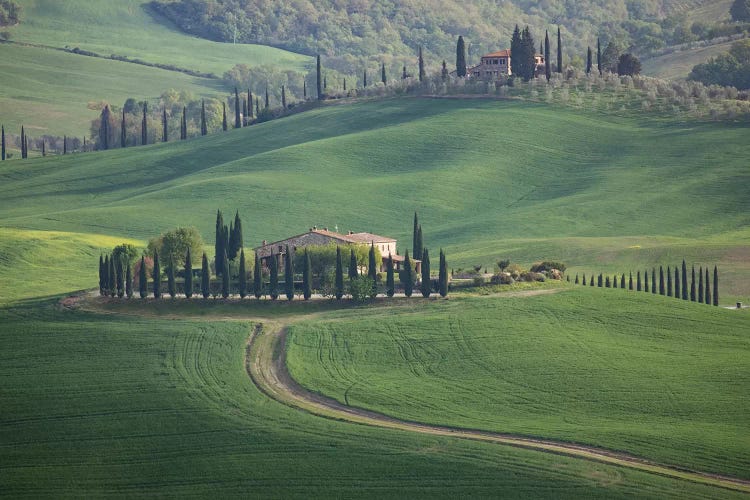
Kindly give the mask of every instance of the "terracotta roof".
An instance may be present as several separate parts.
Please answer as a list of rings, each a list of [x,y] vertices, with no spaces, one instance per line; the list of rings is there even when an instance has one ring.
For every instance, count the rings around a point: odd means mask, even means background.
[[[482,58],[493,57],[510,57],[511,53],[510,49],[505,49],[498,51],[487,54],[483,56],[482,57]]]
[[[405,256],[401,255],[391,255],[392,258],[394,262],[404,262],[405,260]],[[421,260],[411,258],[409,259],[413,262],[421,262]],[[389,256],[382,256],[383,262],[387,261],[388,257]]]
[[[274,242],[267,243],[256,248],[256,250],[270,246],[274,246],[289,240],[298,238],[310,233],[314,233],[346,243],[355,244],[388,243],[395,242],[398,240],[366,232],[347,234],[342,234],[324,229],[319,229],[315,228],[310,230],[308,233],[304,233]]]
[[[388,237],[381,236],[366,232],[362,232],[360,233],[356,233],[345,235],[340,235],[345,238],[349,239],[353,242],[358,243],[369,243],[373,242],[378,243],[392,242],[396,242],[396,240]]]

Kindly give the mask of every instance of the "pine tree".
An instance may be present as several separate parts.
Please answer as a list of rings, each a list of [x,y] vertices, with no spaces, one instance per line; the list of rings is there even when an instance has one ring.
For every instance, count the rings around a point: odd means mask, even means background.
[[[282,109],[285,110],[287,109],[286,94],[284,85],[282,85],[281,93],[282,105]]]
[[[145,258],[146,257],[142,256],[140,268],[139,273],[139,294],[141,299],[145,299],[147,296],[147,274],[146,269]]]
[[[217,275],[221,274],[222,268],[220,259],[225,250],[224,245],[224,228],[223,215],[221,210],[217,210],[217,214],[215,226],[215,253],[216,271]]]
[[[590,287],[594,287],[595,285],[595,279],[593,273],[590,278]]]
[[[247,295],[247,279],[245,258],[244,249],[240,249],[239,275],[239,281],[238,285],[240,298],[244,299]]]
[[[680,275],[678,267],[676,266],[674,270],[674,296],[675,298],[679,299],[681,298],[681,294]]]
[[[615,275],[612,280],[612,287],[614,288],[618,288],[618,277]]]
[[[222,101],[222,130],[226,132],[228,129],[228,123],[226,109],[226,103]]]
[[[187,138],[187,123],[186,110],[186,106],[184,106],[183,109],[182,119],[181,126],[181,140],[186,140]]]
[[[147,110],[147,104],[148,103],[144,102],[143,106],[142,125],[142,130],[141,128],[142,135],[141,140],[142,145],[148,145],[148,133]]]
[[[640,291],[639,292],[643,290],[641,279],[641,274],[639,270],[637,273],[637,282],[636,291]]]
[[[259,257],[257,253],[255,253],[254,272],[254,281],[253,292],[256,299],[260,299],[263,294],[263,286],[262,271],[261,262]]]
[[[317,94],[318,101],[324,99],[322,88],[321,60],[320,54],[317,55],[316,68]]]
[[[562,54],[562,50],[561,31],[558,25],[557,38],[557,72],[561,74],[563,69]]]
[[[719,304],[718,278],[718,271],[716,266],[714,267],[713,276],[713,306],[718,306]]]
[[[312,268],[310,256],[306,247],[305,249],[304,255],[303,276],[303,296],[304,300],[310,300],[312,293]]]
[[[593,57],[592,50],[590,46],[588,46],[587,49],[586,73],[585,74],[590,75],[592,69],[593,61],[592,62]]]
[[[587,282],[585,273],[583,273],[582,279],[582,283],[584,286],[587,285],[588,282]]]
[[[235,216],[231,241],[230,255],[229,256],[231,260],[234,260],[243,247],[244,245],[242,229],[242,223],[238,211],[237,211]]]
[[[628,289],[632,291],[633,289],[633,281],[632,270],[629,275],[629,282]]]
[[[133,297],[132,276],[132,271],[129,262],[126,267],[125,288],[125,292],[128,299],[130,299]]]
[[[172,258],[170,255],[169,263],[167,271],[168,283],[168,293],[173,300],[176,296],[176,286],[174,268],[174,263]]]
[[[384,84],[382,85],[387,85],[387,78],[385,65],[386,64],[382,63],[381,72],[381,82]]]
[[[201,279],[201,293],[204,299],[207,299],[210,295],[210,273],[208,260],[206,255],[204,251],[202,258]]]
[[[414,277],[413,273],[414,273],[408,251],[408,249],[405,253],[404,268],[400,274],[400,279],[402,283],[404,289],[404,293],[406,297],[411,297],[413,291]]]
[[[124,271],[121,258],[117,258],[115,263],[116,279],[117,297],[122,298],[125,292],[124,287]]]
[[[430,267],[429,254],[428,249],[424,248],[422,258],[421,279],[421,283],[420,290],[424,298],[429,298],[430,294],[432,290],[432,284],[430,274]]]
[[[240,109],[240,101],[237,87],[235,87],[235,124],[234,128],[241,128],[242,126],[241,116]]]
[[[355,278],[359,275],[358,270],[357,259],[353,247],[350,251],[350,259],[348,269],[348,277],[350,280]]]
[[[293,261],[293,257],[291,253],[288,244],[286,247],[286,252],[284,261],[285,265],[285,288],[286,296],[289,301],[293,300],[294,296],[294,282]]]
[[[120,136],[121,148],[123,148],[127,147],[127,137],[126,116],[124,108],[122,112],[121,123],[121,132]]]
[[[667,281],[667,296],[672,298],[673,294],[673,286],[672,275],[670,266],[668,266],[666,271]]]
[[[269,293],[272,300],[276,300],[278,297],[278,261],[276,255],[272,253],[270,259],[269,265],[270,265],[269,272],[270,270]]]
[[[117,278],[114,257],[110,255],[109,263],[108,278],[109,290],[109,294],[111,297],[115,297],[117,293]]]
[[[4,127],[3,125],[1,128],[1,144],[0,161],[5,161],[6,159],[6,141]]]
[[[207,127],[206,115],[205,104],[205,100],[202,100],[201,111],[201,134],[202,136],[206,136],[208,132]]]
[[[394,269],[394,265],[392,256],[390,253],[386,263],[386,295],[389,297],[393,297],[395,293]]]
[[[423,52],[421,45],[419,48],[418,58],[419,74],[419,81],[420,83],[424,82],[426,76],[424,63]]]
[[[603,74],[602,69],[602,60],[601,47],[600,40],[601,39],[597,38],[597,68],[600,76]]]
[[[341,300],[344,294],[343,264],[341,250],[337,245],[336,260],[335,280],[334,287],[334,293],[337,300]]]
[[[163,131],[162,139],[163,137],[163,142],[168,142],[168,122],[166,108],[163,109],[162,118],[162,124]]]
[[[695,273],[694,264],[692,267],[691,281],[690,288],[690,301],[695,302],[696,300],[696,288],[695,277]]]
[[[465,43],[463,37],[459,36],[457,44],[456,59],[456,73],[458,77],[464,77],[467,75],[466,52]]]
[[[222,260],[222,274],[221,272],[222,280],[222,297],[225,299],[229,297],[230,293],[230,281],[231,275],[228,258],[225,251]]]
[[[684,300],[688,300],[688,292],[687,271],[686,264],[684,260],[683,259],[682,266],[682,299]]]
[[[440,253],[439,281],[439,293],[442,297],[446,297],[448,293],[448,279],[447,264],[445,254],[441,248]]]
[[[158,252],[154,251],[154,263],[152,276],[153,280],[153,294],[155,299],[159,299],[161,296],[161,272],[159,262]]]
[[[650,290],[649,285],[649,274],[647,270],[645,271],[644,272],[644,290],[647,294]]]
[[[698,297],[697,301],[700,303],[704,302],[703,276],[703,271],[702,267],[699,267],[699,271],[698,274],[699,278],[698,285]]]
[[[711,293],[709,277],[709,272],[708,265],[705,269],[705,279],[704,281],[705,285],[704,298],[704,302],[707,306],[711,304]]]
[[[545,68],[545,75],[548,82],[551,78],[551,72],[550,49],[550,43],[548,33],[546,30],[545,35],[544,46]]]
[[[186,253],[184,268],[184,292],[187,299],[191,299],[193,292],[193,280],[192,265],[191,252],[189,246]]]

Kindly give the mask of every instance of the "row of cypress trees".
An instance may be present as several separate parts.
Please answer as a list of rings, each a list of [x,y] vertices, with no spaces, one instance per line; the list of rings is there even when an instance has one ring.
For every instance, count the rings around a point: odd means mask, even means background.
[[[618,288],[619,280],[619,288],[663,295],[676,298],[715,306],[719,306],[719,282],[717,265],[713,269],[713,286],[711,282],[709,268],[699,267],[696,281],[696,272],[694,264],[691,270],[690,280],[688,280],[687,264],[683,261],[681,267],[675,266],[673,272],[671,267],[667,265],[666,272],[663,266],[659,266],[657,283],[657,271],[655,267],[650,271],[651,279],[649,283],[649,271],[637,271],[635,281],[631,271],[627,280],[624,273],[620,276],[615,275],[611,278],[600,273],[596,278],[596,286],[607,288]],[[585,273],[580,279],[577,273],[575,279],[575,283],[595,287],[595,278],[592,274],[588,282]]]

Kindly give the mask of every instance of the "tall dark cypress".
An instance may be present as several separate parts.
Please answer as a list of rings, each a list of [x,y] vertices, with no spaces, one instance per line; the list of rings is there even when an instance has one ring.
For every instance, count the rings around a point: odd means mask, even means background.
[[[456,58],[456,73],[458,77],[465,77],[467,73],[466,54],[465,42],[462,36],[459,36],[457,43]]]
[[[651,283],[652,285],[651,290],[652,294],[656,294],[657,293],[657,289],[656,274],[655,268],[652,268],[652,271],[651,275],[652,279]]]
[[[347,81],[345,77],[343,79],[343,91],[346,92],[347,90]]]
[[[422,259],[421,278],[421,283],[420,290],[424,298],[429,298],[430,294],[432,290],[432,285],[430,275],[430,267],[429,252],[426,247],[423,251]]]
[[[293,258],[288,245],[286,247],[286,253],[284,258],[285,270],[285,288],[286,296],[289,301],[293,300],[294,296],[294,281]]]
[[[254,117],[253,114],[253,95],[249,88],[247,94],[247,103],[248,111],[247,109],[249,120],[250,121],[252,121]]]
[[[408,78],[407,69],[406,70],[406,65],[404,65],[402,71],[402,80],[404,80]]]
[[[595,278],[593,274],[592,274],[590,278],[590,287],[594,287],[595,285]]]
[[[133,296],[133,286],[132,269],[129,261],[126,265],[125,282],[125,293],[128,299],[131,299]]]
[[[171,298],[174,299],[176,295],[176,287],[174,267],[174,263],[173,259],[170,255],[167,271],[168,283],[168,292]]]
[[[385,65],[386,64],[382,63],[381,70],[381,83],[382,81],[383,85],[387,85],[387,77],[386,72]]]
[[[124,295],[124,271],[122,263],[122,258],[117,257],[115,264],[117,296],[121,299]]]
[[[416,248],[414,254],[414,258],[417,260],[421,260],[423,251],[423,243],[422,228],[420,223],[417,232],[417,243]]]
[[[64,134],[63,141],[63,155],[66,155],[67,153],[67,138]]]
[[[145,261],[145,257],[142,256],[139,273],[139,294],[141,299],[145,299],[148,295],[147,288],[147,274]]]
[[[359,275],[358,271],[357,258],[353,247],[350,251],[350,259],[348,269],[348,277],[350,280],[355,278]]]
[[[600,40],[601,39],[597,38],[597,67],[600,77],[602,74],[602,60],[601,47]]]
[[[551,78],[551,72],[550,49],[550,43],[548,33],[548,31],[545,31],[544,49],[545,65],[545,75],[548,82]]]
[[[23,125],[22,124],[21,131],[21,151],[22,159],[28,158],[27,157],[26,151],[25,144],[26,146],[25,130]]]
[[[245,127],[248,125],[248,104],[245,98],[243,96],[242,101],[242,126]]]
[[[633,281],[632,270],[629,275],[629,282],[628,289],[632,291],[634,289],[633,285]]]
[[[226,132],[228,129],[228,122],[226,108],[226,103],[222,101],[222,130]]]
[[[163,109],[162,118],[162,137],[163,141],[161,142],[168,142],[168,120],[167,115],[166,108]]]
[[[266,87],[265,92],[265,107],[266,111],[268,108],[269,110],[270,102],[268,87]]]
[[[310,256],[306,247],[305,249],[304,255],[303,274],[303,296],[304,300],[310,300],[312,293],[312,268]]]
[[[102,273],[102,279],[101,296],[107,296],[109,292],[109,255],[105,255],[103,262]]]
[[[642,291],[643,287],[642,286],[641,278],[641,274],[639,270],[637,273],[637,282],[636,291]]]
[[[224,228],[223,215],[221,210],[217,210],[217,213],[215,227],[215,253],[216,273],[221,275],[222,268],[220,260],[225,251],[224,244]]]
[[[718,278],[718,271],[716,266],[715,265],[713,272],[713,306],[718,306],[719,304]]]
[[[647,294],[650,290],[649,285],[649,274],[647,270],[644,273],[644,290]]]
[[[154,251],[154,263],[152,276],[153,280],[153,295],[155,299],[159,299],[161,296],[161,272],[160,268],[158,252]]]
[[[143,106],[142,125],[142,130],[141,128],[142,135],[141,140],[142,145],[148,145],[148,133],[147,110],[147,104],[148,103],[144,102]]]
[[[395,293],[394,267],[392,256],[390,253],[387,261],[386,272],[386,295],[389,297],[393,297]]]
[[[440,252],[439,275],[439,293],[442,297],[446,297],[448,293],[448,280],[447,263],[444,251],[441,248]]]
[[[368,85],[367,73],[367,69],[365,68],[363,75],[363,86],[365,89]]]
[[[260,114],[260,110],[259,97],[256,96],[255,101],[255,112],[256,116],[259,116]]]
[[[413,292],[414,276],[414,271],[409,256],[408,249],[405,253],[404,264],[404,268],[400,274],[400,279],[402,283],[404,289],[404,293],[406,297],[411,297]]]
[[[109,294],[111,297],[115,297],[117,293],[117,276],[114,259],[114,256],[110,256],[109,263],[108,281],[109,287]]]
[[[193,292],[193,282],[192,261],[190,248],[188,247],[186,254],[184,266],[184,292],[187,299],[191,299]]]
[[[6,159],[6,140],[5,135],[4,126],[2,126],[1,137],[2,137],[1,142],[2,142],[0,156],[0,161],[5,161]]]
[[[668,297],[672,297],[673,295],[673,286],[672,275],[670,266],[668,266],[666,271],[667,281],[667,288],[666,292]]]
[[[327,77],[328,76],[324,75],[323,82],[323,89],[325,93],[327,90]]]
[[[204,299],[207,299],[210,295],[210,271],[207,257],[204,251],[202,257],[201,280],[201,293]]]
[[[124,108],[122,112],[121,125],[121,132],[120,137],[121,147],[123,148],[127,147],[127,133],[126,116]]]
[[[612,287],[614,288],[618,288],[618,279],[617,275],[615,275],[612,280]]]
[[[578,273],[576,273],[575,280],[574,279],[574,284],[579,285],[580,283],[580,281]],[[585,280],[585,276],[584,274],[584,278]]]
[[[247,279],[245,258],[244,249],[240,249],[239,275],[238,290],[241,298],[244,299],[247,295]]]
[[[237,87],[235,87],[235,128],[241,128],[242,126],[240,108],[240,101]]]
[[[337,300],[341,300],[344,294],[343,264],[342,259],[341,249],[337,245],[336,256],[335,283],[334,284],[334,293]]]
[[[282,109],[285,110],[286,110],[287,106],[286,97],[285,85],[282,85],[281,91]]]
[[[224,252],[222,260],[222,274],[221,272],[222,280],[222,297],[225,299],[229,297],[230,293],[230,281],[231,275],[228,258],[227,257],[226,252]]]
[[[689,296],[688,295],[688,290],[687,269],[685,261],[683,259],[682,266],[682,287],[681,294],[683,300],[688,300]]]
[[[605,288],[611,288],[611,281],[609,276],[606,276],[605,283]]]
[[[704,296],[703,275],[703,271],[702,267],[699,267],[699,271],[698,273],[699,277],[698,284],[698,297],[697,301],[700,303],[704,303]]]
[[[674,297],[680,300],[681,296],[680,273],[677,266],[675,266],[674,271]]]
[[[421,45],[419,48],[418,58],[419,74],[419,81],[422,82],[425,80],[426,76],[424,63],[423,52]]]
[[[626,283],[625,275],[626,274],[622,273],[621,280],[620,288],[623,289],[625,289],[626,285],[625,283]]]
[[[201,134],[202,136],[206,136],[208,132],[207,127],[206,113],[205,106],[205,100],[202,100],[201,109]]]
[[[695,277],[695,273],[694,264],[692,267],[691,279],[690,290],[690,301],[695,302],[696,300],[696,288]]]
[[[558,25],[557,36],[557,72],[561,74],[563,69],[562,56],[562,50],[561,31]]]
[[[322,83],[321,62],[321,58],[318,53],[316,61],[316,72],[317,94],[317,99],[321,101],[324,97],[323,94]]]
[[[307,80],[303,79],[303,99],[306,100],[307,100],[307,90],[306,81]]]
[[[593,58],[592,50],[590,46],[588,46],[587,49],[586,73],[588,75],[591,73],[593,62],[592,60]]]
[[[372,244],[369,250],[368,257],[368,276],[371,280],[372,278],[374,285],[377,278],[377,274],[378,270],[376,260],[376,256],[374,246],[374,244]]]
[[[603,287],[603,275],[600,273],[597,278],[597,287]]]
[[[99,137],[100,145],[103,150],[108,150],[110,146],[109,140],[112,133],[111,128],[111,114],[110,109],[107,104],[103,110],[102,109],[100,120],[100,124]]]
[[[186,110],[186,106],[183,106],[183,111],[181,125],[181,140],[186,140],[187,138],[187,123]]]
[[[256,299],[260,299],[263,294],[263,289],[262,268],[260,259],[257,253],[255,253],[254,271],[254,275],[253,292]]]
[[[444,59],[442,63],[441,76],[442,80],[445,81],[448,79],[449,73],[447,68],[447,64],[445,60]]]
[[[232,243],[229,256],[232,261],[242,249],[244,245],[242,229],[242,223],[238,211],[237,211],[235,216],[232,237],[231,239]]]
[[[704,284],[705,282],[704,288],[705,286],[704,295],[704,302],[707,306],[711,304],[711,291],[709,277],[709,272],[708,265],[705,269],[705,277]]]
[[[100,253],[99,262],[99,271],[98,275],[99,279],[99,289],[100,295],[103,295],[104,285],[104,258]]]
[[[41,145],[41,151],[42,157],[46,157],[46,142],[44,138],[42,138]]]
[[[417,212],[415,211],[414,215],[413,226],[413,232],[412,251],[412,255],[415,255],[417,252],[417,240],[419,225]]]

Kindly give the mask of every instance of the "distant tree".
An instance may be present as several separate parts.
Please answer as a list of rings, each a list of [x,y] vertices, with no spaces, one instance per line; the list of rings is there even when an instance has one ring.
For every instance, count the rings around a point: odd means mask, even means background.
[[[641,274],[639,270],[637,273],[637,283],[636,290],[638,291],[642,291],[643,289],[641,279]]]
[[[363,88],[365,88],[368,86],[367,69],[364,69],[363,76]]]
[[[355,278],[359,275],[358,271],[357,258],[355,254],[353,247],[350,251],[350,260],[348,268],[348,277],[350,280]]]
[[[132,268],[130,265],[126,265],[125,288],[125,292],[128,299],[131,299],[133,296],[133,289]]]
[[[229,244],[227,248],[227,252],[229,260],[235,260],[243,246],[242,223],[237,210],[233,224],[230,224]]]
[[[316,70],[317,92],[317,96],[318,100],[322,100],[323,98],[322,82],[321,65],[321,58],[318,53],[316,61]]]
[[[705,281],[704,302],[707,306],[711,304],[711,291],[709,277],[709,272],[708,265],[705,269]]]
[[[387,85],[387,78],[385,65],[386,64],[382,63],[381,70],[381,82],[384,84],[382,85]]]
[[[343,78],[343,91],[346,92],[347,90],[347,82],[346,78]]]
[[[582,283],[584,286],[587,285],[588,282],[587,282],[585,273],[583,273],[582,278]]]
[[[6,159],[6,140],[5,135],[4,126],[1,127],[1,143],[0,161],[5,161]]]
[[[115,259],[110,256],[109,263],[108,276],[109,294],[111,297],[115,297],[117,293],[117,277],[115,263]]]
[[[404,80],[408,78],[407,69],[406,71],[406,67],[404,64],[402,71],[402,79]]]
[[[201,106],[201,134],[202,136],[206,136],[208,132],[207,129],[206,113],[205,106],[205,100],[203,100]]]
[[[255,99],[255,108],[256,116],[259,116],[260,114],[260,108],[259,99],[257,96]]]
[[[691,277],[690,292],[690,301],[695,302],[696,300],[696,290],[695,273],[694,264],[692,267]]]
[[[139,277],[139,294],[142,300],[147,297],[147,274],[146,269],[145,256],[142,256],[140,264]]]
[[[611,288],[611,281],[609,276],[606,276],[605,281],[605,287],[607,288]]]
[[[428,298],[432,290],[432,284],[430,274],[430,267],[429,254],[428,249],[424,248],[422,258],[421,279],[421,283],[420,290],[423,297]]]
[[[168,120],[167,115],[166,108],[164,108],[162,114],[162,142],[168,142]]]
[[[617,275],[615,275],[612,280],[612,287],[614,288],[618,288],[618,279]]]
[[[238,289],[240,297],[243,299],[247,296],[247,276],[245,258],[244,249],[241,249],[240,252],[239,271],[238,282]]]
[[[102,262],[101,271],[101,279],[100,294],[103,296],[107,296],[109,292],[109,256],[105,255]]]
[[[207,299],[210,295],[210,273],[208,261],[207,257],[205,253],[203,253],[202,258],[201,281],[201,293],[204,299]]]
[[[215,227],[215,253],[216,271],[217,275],[221,274],[222,268],[220,260],[225,251],[224,224],[222,211],[217,209],[217,213]]]
[[[655,268],[652,268],[651,279],[652,277],[651,284],[652,284],[651,289],[652,294],[656,294],[657,293],[657,289],[656,274]]]
[[[100,117],[100,125],[98,143],[98,148],[104,150],[108,150],[112,144],[113,140],[114,124],[114,120],[109,105],[106,105],[102,111]]]
[[[187,138],[187,127],[186,106],[183,106],[183,109],[181,125],[181,140],[186,140]]]
[[[426,77],[424,61],[423,52],[421,45],[419,48],[418,58],[419,76],[419,81],[420,83],[424,82],[424,81]]]
[[[626,282],[625,275],[626,274],[622,273],[621,280],[620,288],[623,289],[625,289],[626,285],[625,284]]]
[[[159,299],[161,296],[161,272],[160,268],[158,252],[154,252],[154,263],[152,275],[153,281],[153,294],[155,299]]]
[[[285,268],[285,288],[286,296],[289,301],[293,300],[294,296],[294,282],[293,259],[290,250],[289,246],[287,244],[286,248],[286,252],[284,260]]]
[[[574,284],[578,285],[579,284],[580,284],[579,276],[577,272],[574,280]]]
[[[703,275],[703,271],[702,267],[699,267],[698,277],[698,293],[697,297],[698,297],[697,301],[700,303],[704,303],[704,298]]]
[[[449,73],[447,66],[447,64],[445,60],[444,59],[442,63],[441,74],[441,78],[444,82],[448,79]]]
[[[713,276],[713,306],[718,306],[719,304],[718,278],[718,271],[716,266],[714,267]]]
[[[414,271],[409,256],[408,249],[405,253],[404,268],[400,274],[400,280],[404,288],[404,292],[406,297],[411,297],[413,291],[414,277],[413,273]]]
[[[668,266],[666,271],[667,281],[667,286],[666,293],[668,297],[672,297],[673,295],[673,284],[671,270],[670,266]]]
[[[66,155],[67,153],[67,138],[64,134],[63,141],[63,155]]]
[[[640,74],[642,68],[640,60],[635,56],[631,54],[627,53],[621,55],[618,60],[617,71],[618,75],[627,75],[632,76]]]
[[[104,258],[100,253],[99,262],[98,276],[99,278],[99,289],[100,295],[103,295],[103,291],[105,287],[104,280],[104,275],[105,277],[104,270]]]
[[[248,102],[243,96],[242,103],[242,124],[244,127],[248,126],[249,122],[248,121]]]
[[[439,293],[442,297],[446,297],[448,293],[448,279],[447,264],[445,254],[441,248],[440,252],[439,283]]]
[[[377,281],[378,267],[377,265],[374,244],[372,244],[369,251],[368,258],[368,275],[371,279],[373,284],[373,299],[377,294]]]
[[[562,50],[561,31],[558,25],[557,36],[557,72],[561,74],[563,69],[562,54]]]
[[[412,249],[412,253],[414,256],[417,252],[417,241],[419,225],[417,212],[415,210],[414,214],[413,225],[413,234]]]
[[[683,260],[682,265],[682,299],[684,300],[688,300],[688,289],[687,270],[685,260]]]
[[[28,156],[28,145],[27,138],[26,138],[24,126],[22,126],[21,129],[21,151],[22,159],[26,159]]]
[[[235,128],[242,128],[241,114],[240,105],[240,101],[237,87],[235,85]]]
[[[394,265],[392,255],[389,254],[386,267],[386,295],[389,297],[393,297],[395,293],[394,269]]]
[[[417,260],[421,260],[423,251],[423,243],[422,228],[420,224],[417,230],[417,244],[415,249],[414,258]]]
[[[306,100],[307,100],[307,91],[306,80],[303,79],[303,99]]]
[[[618,71],[618,65],[620,57],[620,50],[617,44],[612,40],[607,46],[602,54],[601,59],[601,64],[604,70],[606,70],[615,73]]]
[[[192,262],[190,248],[188,247],[184,263],[184,292],[187,299],[191,299],[193,292],[193,283]]]
[[[323,88],[325,93],[327,90],[327,75],[324,75],[323,84]]]
[[[222,131],[227,131],[228,129],[228,124],[226,108],[226,103],[222,101]]]
[[[176,288],[174,268],[174,263],[171,257],[168,264],[167,272],[168,284],[168,292],[171,298],[174,299],[176,295]]]
[[[127,137],[126,114],[124,108],[122,112],[121,123],[121,132],[120,137],[121,147],[123,148],[127,147]]]
[[[590,278],[590,287],[594,287],[595,285],[595,279],[593,273]]]
[[[254,272],[253,292],[256,299],[260,299],[263,294],[263,286],[262,271],[261,262],[259,257],[257,253],[255,253]]]
[[[337,245],[336,252],[336,263],[335,276],[334,293],[337,300],[341,300],[344,294],[343,264],[342,259],[341,249]]]
[[[282,105],[282,109],[285,110],[287,109],[286,90],[284,85],[282,85],[281,93]]]
[[[312,267],[309,253],[306,248],[304,254],[303,279],[303,296],[304,300],[310,300],[312,293]]]
[[[41,151],[42,157],[46,157],[46,140],[43,138],[42,137],[41,144]]]
[[[544,49],[545,65],[545,76],[548,82],[551,78],[551,72],[550,49],[550,43],[548,33],[548,31],[545,31]]]
[[[603,287],[603,275],[600,273],[597,277],[597,287]]]
[[[147,104],[148,103],[144,102],[143,107],[142,121],[141,130],[141,145],[148,145],[148,133],[147,110]]]
[[[674,273],[674,297],[678,299],[682,298],[681,297],[681,293],[680,274],[679,270],[677,266],[675,266]]]
[[[633,289],[633,281],[632,270],[629,275],[629,282],[628,289],[632,291]]]
[[[649,283],[649,274],[647,270],[645,271],[644,272],[644,290],[646,293],[650,292]]]
[[[456,59],[456,73],[458,77],[465,77],[467,73],[466,54],[465,42],[462,36],[459,36],[457,44]]]
[[[269,264],[270,268],[269,290],[269,294],[272,300],[276,300],[279,294],[278,289],[278,263],[276,255],[272,253],[271,255]]]
[[[253,111],[253,95],[249,88],[247,94],[247,113],[250,121],[254,120]]]
[[[266,87],[265,92],[265,109],[269,109],[270,105],[270,103],[268,87]]]
[[[750,22],[750,0],[734,0],[730,8],[730,14],[733,21],[742,22]]]
[[[123,259],[117,258],[115,259],[116,286],[117,290],[117,296],[121,299],[124,295],[124,272],[122,260]]]
[[[588,45],[587,50],[586,75],[590,75],[591,71],[592,71],[593,61],[592,50],[590,46],[589,47]]]
[[[231,273],[229,265],[229,261],[225,251],[223,255],[222,262],[223,262],[221,275],[222,277],[222,297],[225,299],[229,297],[230,293],[230,283]]]

